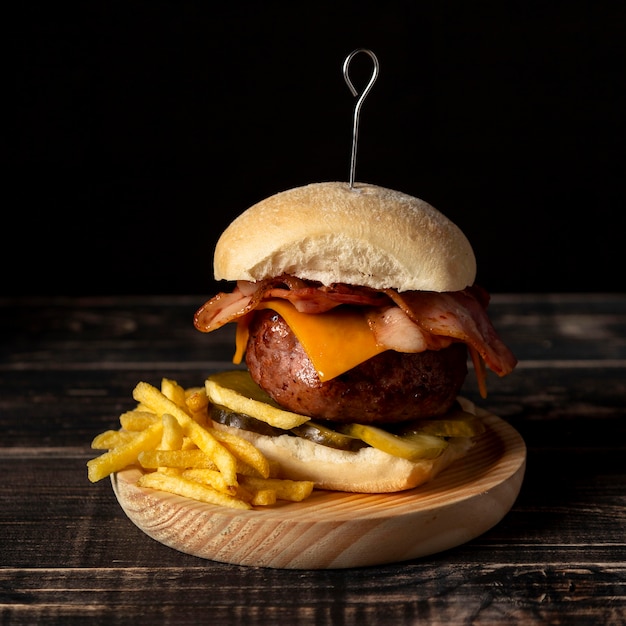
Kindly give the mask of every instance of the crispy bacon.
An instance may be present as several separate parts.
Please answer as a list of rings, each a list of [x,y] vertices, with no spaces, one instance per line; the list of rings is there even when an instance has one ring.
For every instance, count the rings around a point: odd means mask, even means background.
[[[197,329],[203,332],[210,332],[219,328],[227,323],[234,321],[246,314],[255,307],[251,304],[253,300],[252,296],[243,294],[236,286],[232,293],[228,293],[220,292],[200,307],[196,312],[194,316],[194,324]]]
[[[445,348],[454,341],[467,343],[475,365],[479,355],[488,367],[501,377],[510,373],[518,361],[497,334],[486,312],[489,297],[486,291],[476,286],[470,287],[461,291],[445,293],[413,291],[399,293],[392,289],[378,290],[341,284],[324,286],[288,276],[283,276],[255,283],[240,280],[232,293],[219,293],[201,307],[195,314],[194,323],[197,329],[204,332],[210,332],[253,311],[262,300],[273,298],[288,299],[299,311],[311,314],[323,313],[341,304],[369,307],[368,320],[380,344],[398,351],[415,352]]]
[[[290,290],[282,288],[269,289],[265,297],[285,299],[291,302],[297,310],[304,313],[313,314],[323,313],[343,303],[328,296],[315,287],[307,287],[294,290]]]
[[[440,293],[411,291],[400,293],[390,290],[385,291],[408,317],[425,331],[431,334],[454,338],[467,344],[477,351],[490,369],[500,376],[504,376],[512,371],[518,361],[498,336],[487,314],[485,306],[486,292],[479,288],[471,287],[461,291]]]
[[[408,353],[416,353],[428,350],[437,350],[447,347],[452,343],[452,339],[433,335],[423,330],[416,324],[397,306],[376,307],[369,310],[367,316],[368,323],[375,337],[377,343],[388,349]]]
[[[264,280],[257,283],[246,281],[238,281],[232,293],[219,293],[201,307],[195,314],[194,323],[197,329],[203,332],[210,332],[241,317],[255,308],[261,300],[276,298],[289,300],[299,312],[311,314],[323,313],[342,304],[369,306],[379,306],[390,303],[385,293],[364,287],[352,287],[345,285],[322,286],[308,283],[300,279],[284,275],[280,277]]]
[[[289,300],[299,312],[312,314],[323,313],[341,304],[346,304],[364,306],[380,306],[388,300],[381,292],[363,289],[348,290],[334,287],[313,287],[309,286],[295,289],[274,288],[270,289],[264,294],[264,298],[281,298]]]

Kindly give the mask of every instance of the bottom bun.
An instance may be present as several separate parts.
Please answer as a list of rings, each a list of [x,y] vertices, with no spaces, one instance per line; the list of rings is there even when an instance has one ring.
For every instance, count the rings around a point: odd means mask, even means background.
[[[475,442],[470,438],[452,438],[443,453],[436,458],[411,461],[391,455],[372,447],[364,447],[355,452],[340,450],[321,445],[300,437],[290,435],[268,436],[228,426],[215,422],[214,429],[234,433],[248,440],[270,460],[280,463],[281,478],[313,481],[317,489],[361,493],[390,493],[414,488],[431,480],[455,461],[466,455]]]

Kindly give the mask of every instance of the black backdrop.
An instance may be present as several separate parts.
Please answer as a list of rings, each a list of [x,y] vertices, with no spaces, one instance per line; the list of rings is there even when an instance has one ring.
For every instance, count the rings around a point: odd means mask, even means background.
[[[491,291],[624,291],[624,149],[626,5],[622,2],[410,2],[300,3],[131,0],[127,2],[83,2],[60,12],[58,3],[23,3],[19,13],[4,21],[11,47],[5,74],[5,137],[2,168],[5,175],[3,269],[3,293],[40,295],[140,293],[213,293],[212,252],[219,233],[235,215],[262,198],[283,189],[316,181],[349,179],[353,98],[342,78],[342,59],[356,47],[372,48],[380,60],[380,77],[362,108],[356,179],[395,188],[427,200],[460,225],[474,245],[479,267],[477,281]],[[363,85],[371,63],[360,54],[353,64],[354,82]]]

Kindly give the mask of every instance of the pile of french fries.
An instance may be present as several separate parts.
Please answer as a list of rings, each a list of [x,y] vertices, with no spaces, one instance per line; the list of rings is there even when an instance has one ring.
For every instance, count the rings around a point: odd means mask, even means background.
[[[205,389],[200,387],[186,389],[173,380],[163,377],[160,390],[146,382],[139,382],[133,391],[133,397],[138,403],[135,409],[120,415],[120,429],[103,432],[92,441],[92,449],[106,451],[87,462],[89,481],[95,482],[131,466],[139,466],[143,471],[137,485],[171,493],[203,502],[238,509],[251,509],[256,506],[270,506],[278,500],[300,501],[311,495],[314,485],[311,481],[295,481],[278,477],[279,468],[268,460],[254,445],[239,436],[213,429],[209,414],[209,401]]]

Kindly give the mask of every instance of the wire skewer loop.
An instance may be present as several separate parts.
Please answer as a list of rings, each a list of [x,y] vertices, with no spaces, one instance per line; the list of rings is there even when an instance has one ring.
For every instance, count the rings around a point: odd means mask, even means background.
[[[364,101],[374,84],[378,76],[379,70],[379,65],[378,58],[371,50],[363,48],[358,48],[351,52],[344,61],[343,66],[343,77],[353,96],[359,96],[355,105],[353,119],[353,129],[352,148],[350,168],[350,187],[352,190],[354,186],[356,167],[356,161],[360,112],[361,107]],[[369,81],[360,96],[349,76],[349,65],[353,58],[360,53],[365,53],[373,60],[373,70]]]

